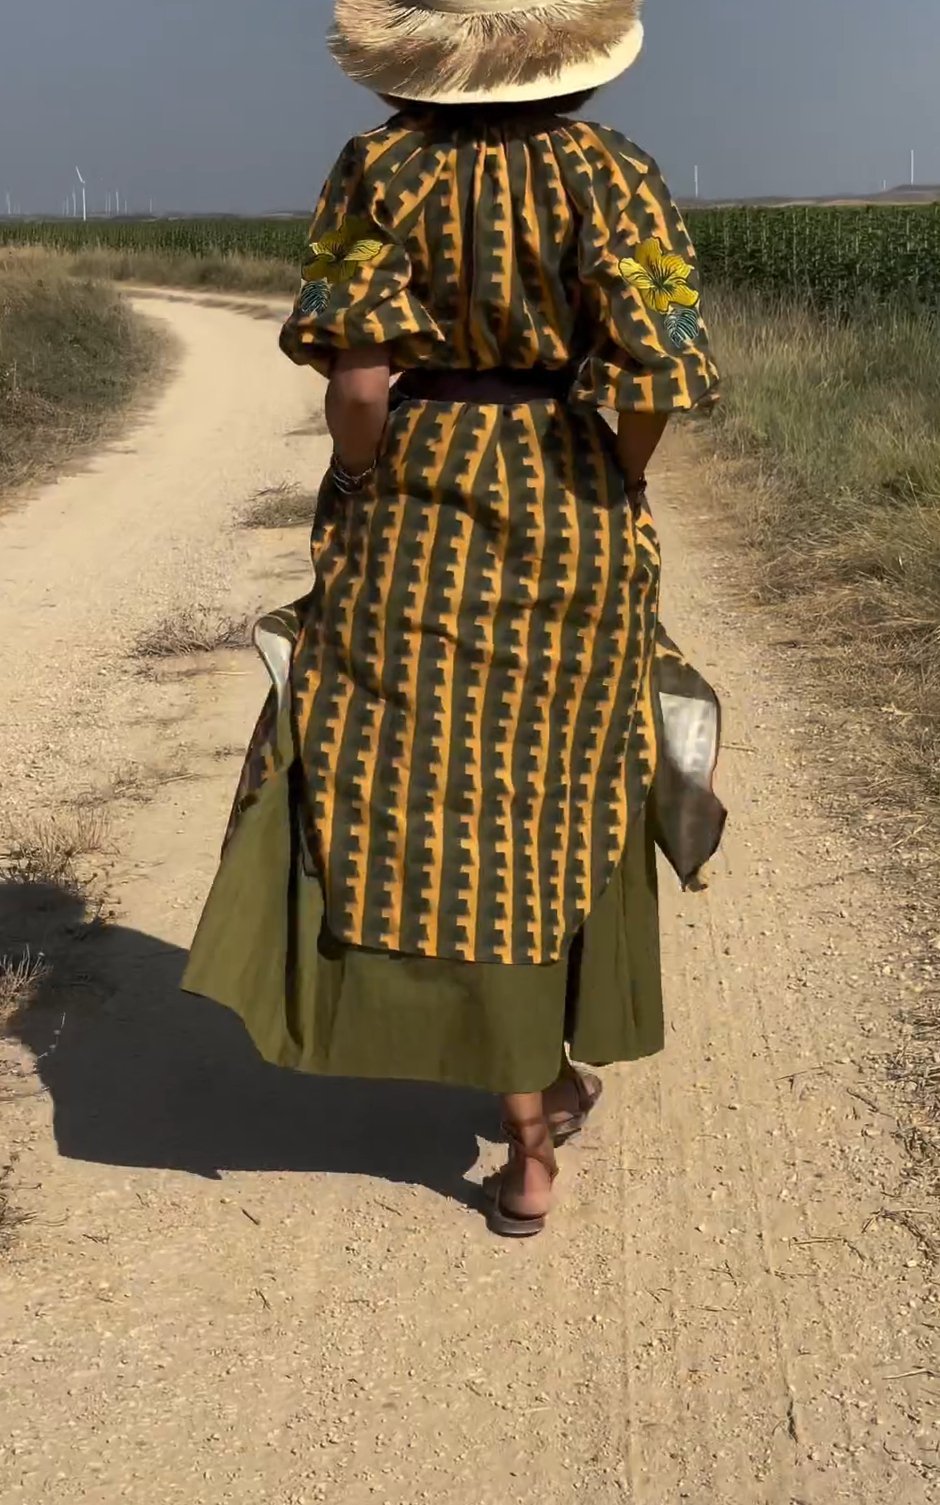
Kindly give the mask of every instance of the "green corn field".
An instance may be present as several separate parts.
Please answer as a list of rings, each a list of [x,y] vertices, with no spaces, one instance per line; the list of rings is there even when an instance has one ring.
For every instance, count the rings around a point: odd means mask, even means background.
[[[842,311],[863,301],[898,301],[916,307],[940,307],[940,205],[906,207],[874,205],[854,207],[724,208],[690,210],[688,220],[706,282],[781,294],[794,293],[821,306]],[[176,220],[8,223],[0,226],[0,245],[36,245],[72,253],[95,246],[118,252],[141,252],[202,258],[236,255],[300,264],[308,221],[291,219],[182,219]]]
[[[227,219],[103,220],[84,223],[72,220],[49,222],[37,221],[0,224],[0,245],[41,246],[55,251],[74,252],[96,248],[120,252],[142,252],[193,257],[216,257],[234,254],[262,259],[288,260],[299,265],[310,220]]]
[[[820,306],[845,311],[861,302],[900,302],[912,307],[940,307],[940,204],[906,207],[877,205],[849,207],[732,208],[690,211],[688,220],[706,281],[732,287],[749,287],[762,292],[798,295]]]

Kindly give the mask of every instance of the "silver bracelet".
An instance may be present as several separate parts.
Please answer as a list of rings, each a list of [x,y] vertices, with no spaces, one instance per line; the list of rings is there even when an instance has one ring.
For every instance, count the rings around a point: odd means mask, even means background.
[[[350,472],[343,466],[334,452],[330,459],[329,471],[338,490],[347,495],[351,495],[361,491],[374,474],[376,469],[376,463],[375,459],[368,469],[357,475]]]

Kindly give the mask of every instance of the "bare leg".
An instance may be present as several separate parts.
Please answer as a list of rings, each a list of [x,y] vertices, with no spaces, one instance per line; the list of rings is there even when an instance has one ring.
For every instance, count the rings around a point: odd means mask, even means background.
[[[520,1145],[539,1154],[539,1159],[511,1150],[508,1164],[502,1175],[502,1202],[507,1211],[523,1217],[539,1217],[547,1213],[551,1207],[552,1175],[548,1166],[554,1164],[554,1157],[544,1113],[543,1093],[508,1094],[503,1100],[504,1118]]]

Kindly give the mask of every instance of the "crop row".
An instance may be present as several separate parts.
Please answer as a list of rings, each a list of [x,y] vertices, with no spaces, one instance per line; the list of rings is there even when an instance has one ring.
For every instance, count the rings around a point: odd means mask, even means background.
[[[76,252],[91,248],[100,248],[120,252],[143,252],[170,255],[205,257],[235,255],[300,262],[309,220],[233,219],[97,220],[86,223],[73,220],[0,223],[0,243],[11,245],[36,245],[59,251]]]
[[[892,206],[691,209],[687,217],[706,281],[779,293],[795,292],[827,307],[846,308],[862,299],[899,300],[919,305],[940,305],[940,205],[909,207]],[[97,246],[120,252],[137,251],[202,258],[236,255],[297,263],[301,257],[308,221],[288,219],[183,219],[150,221],[32,222],[0,225],[0,243],[38,245],[69,252]]]
[[[688,219],[706,279],[734,287],[749,286],[762,291],[799,294],[825,306],[846,309],[862,301],[901,301],[912,305],[940,307],[940,205],[901,207],[879,205],[860,207],[735,208],[691,211]]]

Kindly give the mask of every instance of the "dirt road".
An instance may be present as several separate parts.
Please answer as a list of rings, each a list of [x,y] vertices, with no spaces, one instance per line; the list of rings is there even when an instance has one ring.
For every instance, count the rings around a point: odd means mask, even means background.
[[[303,1081],[260,1065],[233,1018],[175,992],[185,947],[212,874],[241,750],[263,691],[263,672],[244,651],[140,673],[127,648],[138,632],[195,603],[236,615],[288,600],[308,580],[305,535],[239,531],[236,518],[259,487],[314,479],[326,455],[308,428],[321,391],[279,356],[269,320],[183,299],[141,303],[179,342],[179,370],[155,409],[86,472],[63,481],[0,524],[2,812],[7,819],[96,791],[111,802],[113,926],[87,940],[85,957],[7,1050],[36,1072],[4,1077],[0,1113],[17,1205],[34,1215],[0,1269],[0,1495],[12,1503],[179,1505],[497,1504],[927,1505],[938,1485],[937,1362],[929,1357],[940,1316],[917,1242],[904,1225],[901,1165],[868,1058],[890,1047],[905,961],[903,925],[868,864],[814,805],[817,727],[786,690],[786,667],[728,588],[728,562],[703,550],[696,479],[677,450],[660,465],[656,503],[666,552],[668,627],[720,687],[729,713],[722,788],[734,817],[709,895],[683,898],[663,875],[670,1048],[658,1062],[608,1072],[604,1111],[580,1145],[565,1152],[560,1204],[547,1236],[524,1248],[493,1241],[472,1205],[472,1185],[499,1159],[492,1106],[467,1094]]]

